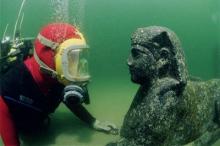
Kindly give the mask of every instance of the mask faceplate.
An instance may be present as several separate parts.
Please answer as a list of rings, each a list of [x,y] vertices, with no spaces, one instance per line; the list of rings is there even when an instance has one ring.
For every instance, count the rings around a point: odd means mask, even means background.
[[[73,82],[77,83],[82,82],[88,82],[90,78],[90,76],[88,72],[88,60],[87,62],[88,54],[88,46],[84,43],[79,43],[76,41],[75,40],[77,39],[69,39],[71,40],[67,40],[64,42],[58,47],[57,52],[55,57],[56,67],[56,71],[60,76],[60,80],[67,80],[65,81],[60,81],[63,82]]]

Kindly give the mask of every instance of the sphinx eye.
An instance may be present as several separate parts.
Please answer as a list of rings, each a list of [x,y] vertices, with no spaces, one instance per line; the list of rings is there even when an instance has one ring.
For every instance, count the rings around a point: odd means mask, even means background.
[[[140,56],[141,54],[141,52],[137,49],[133,49],[131,50],[132,56],[132,57],[136,58]]]

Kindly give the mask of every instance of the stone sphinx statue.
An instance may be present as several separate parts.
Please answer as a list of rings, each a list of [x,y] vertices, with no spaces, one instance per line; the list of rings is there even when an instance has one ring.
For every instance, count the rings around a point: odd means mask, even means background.
[[[109,146],[181,146],[191,142],[192,145],[201,146],[209,146],[217,140],[220,136],[220,80],[213,79],[208,81],[192,80],[188,77],[184,54],[179,40],[175,33],[168,28],[156,26],[152,26],[144,28],[139,28],[132,34],[131,41],[131,54],[128,59],[127,62],[131,76],[131,80],[135,83],[140,84],[140,87],[136,94],[130,107],[124,119],[123,125],[120,132],[121,140],[107,144]]]

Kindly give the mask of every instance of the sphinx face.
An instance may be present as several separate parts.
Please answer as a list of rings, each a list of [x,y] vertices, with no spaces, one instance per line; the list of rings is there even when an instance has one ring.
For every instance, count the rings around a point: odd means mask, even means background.
[[[137,44],[136,45],[132,45],[131,52],[130,56],[128,57],[127,62],[129,69],[131,77],[131,80],[135,83],[141,84],[145,84],[146,83],[151,81],[149,80],[152,80],[156,72],[156,61],[153,55],[146,46],[142,46]]]

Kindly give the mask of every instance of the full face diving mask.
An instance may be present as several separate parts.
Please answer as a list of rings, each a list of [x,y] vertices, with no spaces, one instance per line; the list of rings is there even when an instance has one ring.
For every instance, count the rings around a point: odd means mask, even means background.
[[[88,63],[87,59],[88,55],[88,47],[83,39],[69,39],[65,41],[56,49],[55,62],[56,71],[58,75],[57,77],[59,82],[63,83],[65,85],[72,83],[83,85],[87,84],[90,78],[90,76],[88,72]]]

